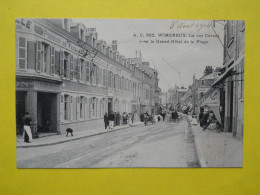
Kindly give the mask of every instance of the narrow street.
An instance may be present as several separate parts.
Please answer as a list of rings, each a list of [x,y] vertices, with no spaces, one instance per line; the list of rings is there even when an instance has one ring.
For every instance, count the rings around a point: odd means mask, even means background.
[[[17,148],[17,168],[95,168],[130,167],[200,167],[194,144],[194,138],[189,127],[189,123],[184,118],[178,123],[169,122],[169,120],[159,122],[154,125],[150,124],[147,126],[141,125],[134,127],[111,132],[91,137],[56,145],[30,148]]]

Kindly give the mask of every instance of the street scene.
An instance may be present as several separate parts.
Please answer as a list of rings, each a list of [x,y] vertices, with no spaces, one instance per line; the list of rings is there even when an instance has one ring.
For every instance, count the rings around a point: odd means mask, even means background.
[[[244,101],[244,79],[245,25],[244,21],[222,20],[169,20],[91,19],[35,19],[21,18],[15,20],[16,28],[16,146],[17,168],[88,168],[149,167],[166,168],[231,167],[243,167]]]

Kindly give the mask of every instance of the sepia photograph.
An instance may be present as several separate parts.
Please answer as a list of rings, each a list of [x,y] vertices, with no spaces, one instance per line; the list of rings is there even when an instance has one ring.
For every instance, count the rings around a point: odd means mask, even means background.
[[[245,20],[186,20],[164,19],[97,19],[63,18],[17,18],[15,22],[16,76],[16,168],[194,168],[217,167],[243,167],[244,103]]]

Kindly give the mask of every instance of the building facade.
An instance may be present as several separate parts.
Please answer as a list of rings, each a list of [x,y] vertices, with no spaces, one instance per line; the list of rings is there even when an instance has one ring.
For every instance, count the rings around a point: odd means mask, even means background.
[[[17,131],[21,129],[23,115],[27,110],[31,115],[33,120],[32,125],[33,135],[43,132],[64,132],[66,128],[70,127],[74,129],[88,129],[103,128],[103,115],[107,112],[134,112],[138,114],[148,109],[152,110],[155,105],[155,91],[158,86],[158,81],[157,72],[153,69],[149,67],[149,63],[131,59],[123,56],[117,49],[117,41],[113,41],[111,45],[107,45],[105,41],[98,39],[98,34],[95,28],[86,28],[84,24],[75,23],[70,19],[16,19],[16,107]]]
[[[238,21],[230,20],[225,22],[224,35],[224,52],[223,69],[223,73],[217,81],[213,85],[214,88],[217,88],[222,91],[223,100],[224,104],[221,109],[224,114],[224,132],[232,132],[234,137],[241,139],[243,136],[244,116],[244,66],[245,44],[245,21]]]

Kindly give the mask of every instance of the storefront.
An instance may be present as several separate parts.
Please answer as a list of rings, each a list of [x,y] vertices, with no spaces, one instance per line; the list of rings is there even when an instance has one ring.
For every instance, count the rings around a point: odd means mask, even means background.
[[[35,136],[40,133],[51,132],[55,132],[59,133],[59,122],[60,120],[59,115],[60,81],[51,82],[36,80],[17,78],[16,83],[16,103],[17,133],[22,133],[22,119],[25,113],[25,112],[29,112],[32,119],[32,124],[31,126],[34,137]]]

